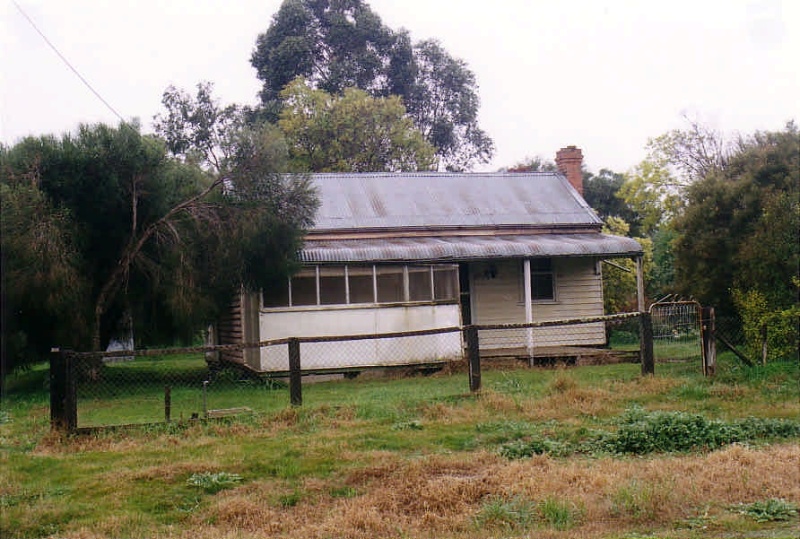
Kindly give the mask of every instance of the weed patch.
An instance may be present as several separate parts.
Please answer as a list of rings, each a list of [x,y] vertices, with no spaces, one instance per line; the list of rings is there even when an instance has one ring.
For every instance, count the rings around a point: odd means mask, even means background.
[[[224,472],[219,472],[215,473],[209,472],[192,474],[187,481],[187,485],[198,488],[209,494],[214,494],[222,490],[232,488],[238,485],[242,480],[241,475]]]
[[[752,418],[731,422],[709,420],[701,415],[681,412],[648,412],[638,406],[627,411],[613,422],[618,426],[616,431],[582,429],[579,436],[572,440],[557,440],[535,432],[502,444],[498,451],[500,455],[510,459],[518,459],[543,454],[562,458],[573,454],[597,455],[601,454],[640,455],[655,453],[678,453],[702,450],[716,449],[735,443],[746,443],[800,438],[800,422],[782,419],[764,418]]]
[[[760,523],[779,521],[788,521],[794,519],[798,514],[798,508],[797,504],[781,499],[772,498],[764,501],[758,501],[748,504],[740,504],[733,509],[740,514],[745,515]]]

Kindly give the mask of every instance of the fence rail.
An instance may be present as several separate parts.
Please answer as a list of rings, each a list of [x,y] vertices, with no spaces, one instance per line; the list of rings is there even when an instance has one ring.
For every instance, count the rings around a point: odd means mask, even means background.
[[[288,389],[291,405],[302,405],[303,377],[315,375],[352,375],[377,368],[401,368],[431,369],[459,363],[467,367],[470,392],[481,390],[481,369],[499,355],[519,359],[530,358],[533,365],[533,355],[564,358],[603,350],[550,344],[568,338],[599,331],[604,345],[609,335],[614,341],[617,330],[630,336],[622,347],[641,361],[643,374],[652,374],[654,370],[652,327],[649,313],[636,313],[518,324],[488,324],[447,327],[425,330],[368,334],[284,338],[252,343],[104,352],[79,352],[55,350],[51,359],[51,421],[54,429],[72,431],[113,426],[208,418],[253,409],[277,409],[286,403],[284,390]],[[243,362],[208,362],[205,355],[217,352],[260,348],[262,356],[285,356],[285,368],[258,369]],[[458,349],[457,355],[450,357],[438,356],[441,339],[430,339],[438,336],[447,339],[447,350]],[[381,354],[380,362],[370,362],[370,354]],[[313,364],[321,358],[329,362],[325,365]],[[413,361],[415,356],[429,359]]]

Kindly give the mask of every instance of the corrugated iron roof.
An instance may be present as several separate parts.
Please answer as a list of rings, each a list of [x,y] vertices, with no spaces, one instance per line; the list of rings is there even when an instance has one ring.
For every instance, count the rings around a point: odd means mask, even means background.
[[[602,222],[561,173],[424,173],[358,173],[314,174],[312,178],[317,188],[321,204],[316,216],[314,230],[321,231],[338,230],[461,227],[598,225]]]
[[[590,256],[607,257],[630,256],[641,254],[643,248],[633,239],[596,233],[580,234],[540,234],[522,235],[476,236],[409,237],[385,239],[307,240],[300,255],[301,262],[308,263],[385,262],[410,261],[458,261],[495,258]]]

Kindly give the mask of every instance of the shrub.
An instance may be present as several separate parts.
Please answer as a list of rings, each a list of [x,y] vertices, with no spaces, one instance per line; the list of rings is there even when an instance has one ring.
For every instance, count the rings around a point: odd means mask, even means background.
[[[751,290],[744,292],[736,289],[733,294],[735,303],[742,320],[742,329],[744,333],[748,353],[753,358],[760,358],[762,354],[763,329],[766,328],[767,354],[769,360],[796,358],[798,349],[800,306],[795,304],[788,308],[784,309],[770,307],[765,295],[757,290]]]

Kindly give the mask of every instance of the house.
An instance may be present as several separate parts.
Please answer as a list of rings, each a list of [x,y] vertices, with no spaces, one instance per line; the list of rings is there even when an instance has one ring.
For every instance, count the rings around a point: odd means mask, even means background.
[[[602,260],[623,257],[641,259],[642,247],[633,239],[600,233],[602,222],[582,198],[581,149],[566,147],[557,153],[558,172],[512,173],[353,173],[312,175],[322,204],[300,254],[302,269],[281,288],[239,298],[236,316],[219,327],[223,342],[255,342],[281,338],[385,333],[452,327],[468,324],[506,324],[603,315]],[[462,356],[463,345],[459,331],[419,337],[302,344],[303,369],[343,369],[378,365],[425,364]],[[603,322],[557,330],[528,329],[527,339],[539,346],[604,346],[606,337]],[[249,350],[234,359],[259,372],[284,372],[289,368],[286,345]],[[496,331],[483,331],[480,337],[482,350],[509,347],[508,336]]]

